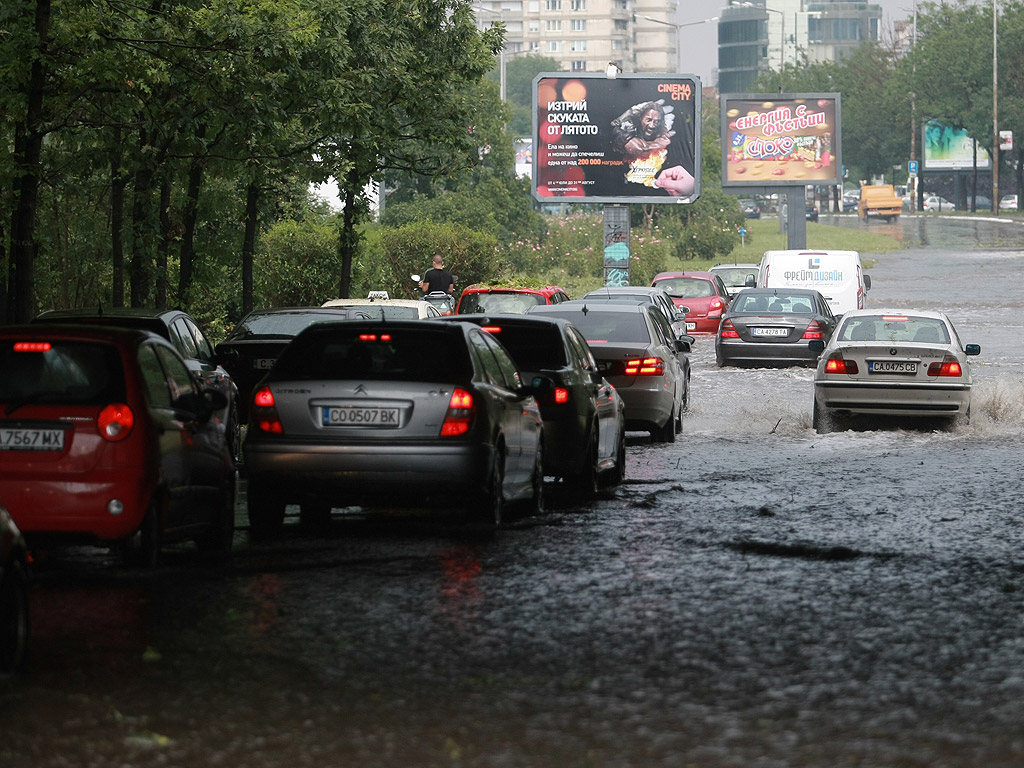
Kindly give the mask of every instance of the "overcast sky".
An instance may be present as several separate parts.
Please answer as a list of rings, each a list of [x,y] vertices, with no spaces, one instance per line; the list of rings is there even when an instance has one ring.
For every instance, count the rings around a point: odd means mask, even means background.
[[[682,72],[686,74],[697,74],[701,79],[703,85],[713,85],[712,72],[717,66],[717,21],[680,28]],[[676,0],[681,10],[680,23],[695,21],[720,15],[722,9],[727,6],[727,0]],[[913,17],[914,0],[874,0],[883,10],[882,30],[890,30],[893,21]]]

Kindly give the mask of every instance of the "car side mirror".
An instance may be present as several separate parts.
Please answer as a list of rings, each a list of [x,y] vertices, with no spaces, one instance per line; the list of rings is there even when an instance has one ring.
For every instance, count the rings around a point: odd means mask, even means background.
[[[818,354],[822,353],[825,347],[824,341],[820,339],[815,339],[808,342],[808,346],[809,350]]]
[[[981,351],[981,346],[977,344],[967,344],[964,349],[966,355],[971,356],[980,355]]]
[[[412,281],[416,283],[422,282],[421,281],[421,275],[417,274],[411,274],[410,276]]]
[[[870,275],[864,274],[864,282],[865,290],[871,290],[871,279]]]
[[[674,340],[674,348],[677,353],[684,352],[689,352],[691,349],[691,345],[693,338],[692,336],[683,336],[685,337],[680,337]]]
[[[756,277],[752,274],[748,274],[744,281],[744,287],[750,288],[751,287],[756,287]]]
[[[681,305],[677,307],[677,320],[685,320],[686,315],[690,312],[690,307]]]

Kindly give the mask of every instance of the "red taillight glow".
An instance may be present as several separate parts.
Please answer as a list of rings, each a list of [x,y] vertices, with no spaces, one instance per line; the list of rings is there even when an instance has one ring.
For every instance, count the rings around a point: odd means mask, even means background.
[[[719,316],[725,310],[725,303],[719,298],[714,298],[709,305],[708,318]]]
[[[569,400],[569,392],[567,388],[560,387],[556,387],[553,394],[553,399],[556,404],[566,404]]]
[[[832,374],[844,374],[853,375],[858,373],[859,369],[857,363],[852,360],[847,360],[839,356],[826,360],[825,372]]]
[[[51,350],[51,344],[48,342],[16,342],[13,347],[15,352],[47,352]]]
[[[256,426],[259,431],[278,434],[283,433],[283,428],[276,410],[276,405],[274,395],[269,387],[264,386],[253,394],[250,412],[250,423]]]
[[[942,362],[934,362],[929,365],[928,370],[928,376],[958,377],[962,376],[962,368],[959,362],[952,358],[947,356]]]
[[[445,418],[440,433],[440,437],[452,437],[466,434],[470,429],[475,411],[472,393],[460,388],[456,388],[450,398]]]
[[[358,338],[361,341],[368,342],[379,341],[390,341],[392,337],[390,334],[373,334],[370,333],[366,334],[360,334]]]
[[[121,441],[128,437],[134,424],[134,415],[130,407],[123,403],[115,403],[107,406],[100,412],[97,422],[101,436],[111,442]]]
[[[823,333],[820,324],[816,321],[812,320],[808,325],[802,337],[804,339],[823,339]]]
[[[481,326],[481,330],[487,333],[494,334],[498,334],[502,330],[500,326]]]
[[[651,357],[647,358],[626,360],[624,375],[655,376],[660,376],[664,375],[664,361],[657,357]]]
[[[720,325],[720,334],[721,338],[739,338],[739,334],[736,330],[732,321],[727,319]]]

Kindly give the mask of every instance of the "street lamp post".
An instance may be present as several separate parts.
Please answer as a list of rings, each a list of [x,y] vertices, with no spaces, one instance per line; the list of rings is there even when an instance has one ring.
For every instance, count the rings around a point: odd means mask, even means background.
[[[662,25],[674,27],[676,31],[676,74],[681,73],[682,60],[681,59],[681,44],[679,31],[682,27],[693,26],[710,22],[718,21],[719,16],[711,17],[697,21],[680,23],[675,23],[661,20],[645,15],[639,15],[638,18]]]
[[[997,88],[998,84],[997,69],[997,19],[998,15],[997,0],[992,0],[993,24],[993,50],[992,71],[993,93],[993,150],[992,154],[993,172],[992,209],[994,213],[998,213],[999,189],[998,177],[999,169],[999,144]]]

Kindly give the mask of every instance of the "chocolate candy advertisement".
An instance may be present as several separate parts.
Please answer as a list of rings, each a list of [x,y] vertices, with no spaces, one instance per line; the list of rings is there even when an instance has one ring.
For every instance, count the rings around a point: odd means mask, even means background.
[[[780,94],[776,96],[763,95],[723,96],[722,102],[723,186],[772,186],[798,184],[841,184],[840,133],[840,94]]]

